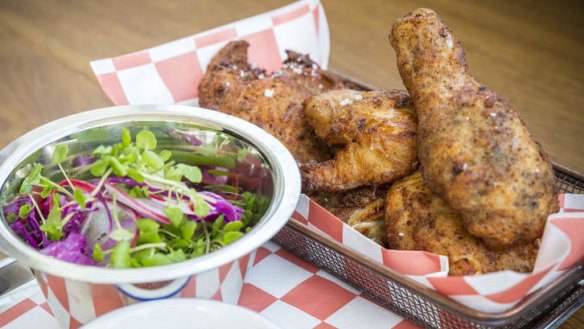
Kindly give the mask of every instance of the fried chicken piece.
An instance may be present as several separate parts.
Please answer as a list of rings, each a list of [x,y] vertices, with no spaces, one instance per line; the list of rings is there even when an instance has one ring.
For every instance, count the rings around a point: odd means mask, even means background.
[[[385,247],[386,243],[385,225],[384,223],[385,197],[388,186],[366,186],[345,192],[341,192],[319,191],[308,195],[315,201],[344,222],[365,236],[379,244]]]
[[[538,247],[538,242],[529,242],[517,245],[506,250],[491,250],[484,242],[470,234],[464,227],[461,215],[426,187],[419,171],[395,183],[388,191],[386,200],[385,221],[389,248],[404,250],[422,250],[448,256],[449,260],[449,275],[469,275],[508,270],[520,272],[531,272],[536,258]]]
[[[255,124],[268,131],[282,142],[299,162],[316,161],[325,161],[332,157],[334,150],[318,139],[309,125],[304,114],[304,102],[312,95],[339,88],[362,89],[357,85],[350,83],[331,73],[321,69],[306,56],[289,51],[288,58],[282,70],[269,75],[263,70],[251,67],[247,60],[247,49],[249,45],[244,41],[236,41],[228,44],[214,56],[199,86],[199,102],[201,106],[216,110],[242,118]],[[320,204],[342,220],[349,223],[358,231],[380,243],[386,238],[383,229],[383,199],[387,188],[364,187],[345,193],[332,193],[324,192],[310,195]]]
[[[389,183],[414,171],[416,162],[416,135],[417,123],[415,114],[411,106],[408,94],[404,91],[372,91],[336,90],[311,97],[307,102],[305,113],[317,136],[332,145],[341,145],[345,147],[337,152],[334,159],[319,163],[309,163],[301,166],[305,190],[343,191],[366,185],[375,184],[379,185]]]
[[[558,210],[557,192],[552,167],[538,144],[534,141],[518,116],[502,99],[479,83],[468,73],[463,50],[449,29],[434,12],[428,9],[417,9],[395,22],[390,35],[390,41],[396,52],[399,71],[418,115],[418,154],[424,179],[432,191],[440,196],[462,215],[466,227],[470,233],[481,238],[492,246],[503,247],[522,241],[532,241],[541,236],[548,215]]]
[[[213,57],[199,86],[199,104],[203,107],[233,115],[256,124],[273,135],[285,145],[299,162],[306,162],[311,160],[322,161],[329,159],[332,155],[328,147],[317,139],[306,121],[302,105],[308,97],[318,93],[337,88],[359,88],[330,73],[323,70],[306,56],[288,50],[288,58],[282,70],[269,75],[263,70],[254,68],[248,63],[247,50],[249,44],[244,41],[233,41],[228,44]]]

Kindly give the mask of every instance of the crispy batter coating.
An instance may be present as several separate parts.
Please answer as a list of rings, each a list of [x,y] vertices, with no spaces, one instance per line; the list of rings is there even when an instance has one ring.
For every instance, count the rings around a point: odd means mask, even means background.
[[[321,69],[307,57],[288,51],[288,59],[281,71],[268,74],[263,70],[252,67],[247,61],[247,49],[249,45],[244,41],[236,41],[228,44],[214,56],[199,87],[199,101],[201,106],[227,113],[249,121],[265,129],[285,144],[299,162],[330,160],[335,150],[316,137],[304,114],[304,103],[310,96],[334,89],[345,88],[360,89],[360,87],[344,80],[333,74]],[[383,216],[383,201],[387,188],[370,186],[343,193],[319,192],[311,195],[318,203],[363,234],[382,245],[385,238]]]
[[[344,222],[359,232],[382,246],[386,246],[386,237],[384,220],[385,202],[384,198],[387,192],[388,185],[383,186],[366,186],[345,192],[339,192],[319,191],[308,195],[315,201]]]
[[[385,219],[388,243],[389,247],[393,249],[410,250],[423,250],[448,256],[450,268],[449,275],[469,275],[508,270],[513,270],[519,272],[531,272],[536,258],[538,247],[538,242],[528,242],[503,250],[490,249],[484,242],[470,234],[464,227],[462,217],[444,201],[426,187],[419,171],[395,183],[388,191],[386,200]]]
[[[411,107],[409,97],[405,91],[370,91],[336,90],[311,97],[306,104],[305,113],[317,136],[332,145],[340,145],[344,146],[333,159],[320,163],[309,163],[302,166],[305,190],[343,191],[370,184],[385,184],[413,172],[416,166],[416,135],[417,123],[415,114]]]
[[[518,116],[502,99],[479,83],[468,73],[463,50],[449,29],[434,12],[428,9],[417,9],[395,22],[390,35],[390,41],[396,52],[399,71],[403,81],[410,94],[418,116],[418,154],[424,179],[432,191],[442,197],[449,205],[462,214],[466,228],[474,235],[482,238],[493,247],[505,247],[521,241],[532,241],[541,236],[547,216],[558,210],[557,193],[552,167],[538,144],[534,141]]]
[[[259,126],[279,139],[300,163],[312,160],[321,161],[329,159],[332,155],[327,145],[316,138],[312,129],[306,121],[303,109],[305,100],[315,94],[337,88],[357,87],[322,69],[306,56],[289,51],[288,58],[282,70],[268,75],[264,70],[254,68],[248,63],[247,50],[249,44],[244,41],[235,41],[229,43],[214,56],[199,86],[199,102],[202,107],[216,110],[245,119]]]

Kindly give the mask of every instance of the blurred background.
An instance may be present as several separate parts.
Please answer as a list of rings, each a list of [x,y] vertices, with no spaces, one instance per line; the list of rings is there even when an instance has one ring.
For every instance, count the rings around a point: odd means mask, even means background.
[[[438,12],[460,40],[465,50],[470,70],[480,81],[503,96],[521,116],[532,134],[542,145],[553,160],[584,173],[584,3],[580,1],[503,1],[441,1],[323,0],[331,35],[331,50],[330,69],[376,88],[403,88],[395,63],[394,53],[387,40],[390,25],[399,17],[418,7],[428,7]],[[219,1],[180,1],[134,0],[72,1],[60,0],[48,1],[2,0],[0,4],[0,128],[0,148],[32,128],[69,114],[112,104],[102,91],[88,64],[91,60],[118,55],[150,47],[285,5],[289,0]],[[562,328],[580,328],[584,326],[584,312],[580,311]]]

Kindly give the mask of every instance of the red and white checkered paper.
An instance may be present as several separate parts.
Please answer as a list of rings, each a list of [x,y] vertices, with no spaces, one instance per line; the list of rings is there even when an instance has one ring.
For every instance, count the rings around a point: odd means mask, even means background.
[[[362,296],[360,291],[356,290],[312,265],[297,258],[274,243],[268,242],[249,257],[235,264],[250,264],[247,273],[241,273],[245,278],[242,286],[235,281],[241,282],[241,276],[233,274],[234,268],[237,273],[245,266],[230,265],[218,269],[218,275],[209,275],[204,283],[191,281],[185,289],[180,293],[180,297],[202,296],[211,291],[218,291],[206,297],[231,303],[236,303],[259,313],[285,329],[334,328],[413,329],[418,327]],[[10,300],[0,299],[0,327],[7,329],[21,329],[36,328],[40,329],[77,328],[94,314],[87,313],[103,314],[122,305],[124,296],[114,288],[110,291],[100,288],[102,295],[89,300],[80,300],[73,291],[79,292],[82,287],[72,287],[70,282],[62,281],[63,288],[48,292],[32,282],[9,296]],[[222,291],[228,292],[230,296],[234,296],[230,285],[238,285],[240,294],[236,300],[222,296]],[[53,276],[50,280],[62,280]],[[65,311],[64,307],[71,308],[69,312]],[[239,277],[236,281],[230,278]]]
[[[389,250],[378,245],[351,228],[312,200],[302,195],[293,218],[321,232],[336,241],[348,246],[364,255],[417,281],[421,284],[435,290],[476,310],[494,313],[510,309],[524,297],[549,283],[577,263],[581,263],[584,258],[584,195],[562,194],[559,198],[561,210],[557,213],[548,217],[533,273],[519,273],[511,271],[505,271],[473,276],[448,276],[448,262],[446,257],[419,251]]]
[[[140,104],[196,104],[199,83],[212,57],[220,49],[230,41],[243,39],[250,43],[248,58],[252,64],[272,71],[281,67],[281,63],[286,57],[285,50],[290,49],[307,54],[322,67],[327,68],[330,42],[327,20],[319,0],[303,0],[263,14],[232,23],[148,49],[116,57],[92,61],[91,66],[103,89],[115,105]]]
[[[115,104],[163,103],[168,104],[192,100],[196,95],[198,83],[212,55],[230,40],[242,38],[251,42],[250,57],[253,64],[273,70],[279,67],[286,48],[307,53],[324,67],[328,61],[329,41],[327,22],[320,1],[300,1],[280,9],[147,50],[113,58],[92,62],[92,66],[103,88]],[[301,198],[296,218],[310,226],[318,229],[332,238],[393,269],[472,308],[487,312],[500,312],[510,309],[523,297],[548,283],[570,266],[581,260],[584,253],[584,213],[578,212],[567,213],[573,209],[584,209],[580,195],[566,195],[561,198],[564,208],[562,213],[550,216],[533,274],[523,274],[507,271],[475,276],[457,277],[448,277],[448,262],[446,257],[425,252],[388,250],[377,245],[356,232],[306,197]]]
[[[245,278],[255,260],[256,251],[250,254],[221,266],[202,273],[168,282],[157,288],[140,287],[136,285],[96,284],[71,280],[39,272],[35,272],[37,284],[29,282],[23,292],[18,291],[0,299],[0,327],[13,322],[21,323],[23,317],[33,317],[45,314],[35,309],[39,306],[52,315],[62,329],[75,329],[108,312],[144,300],[154,300],[164,298],[192,298],[211,299],[236,304],[240,298]],[[36,296],[37,292],[42,292],[41,297]],[[19,325],[13,328],[26,328]],[[33,293],[29,290],[36,287]]]

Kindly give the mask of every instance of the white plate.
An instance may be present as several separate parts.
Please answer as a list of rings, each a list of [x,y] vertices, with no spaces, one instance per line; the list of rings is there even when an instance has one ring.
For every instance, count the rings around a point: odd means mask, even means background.
[[[180,329],[223,329],[227,328],[248,329],[278,329],[278,327],[257,313],[239,306],[208,300],[180,298],[145,302],[140,303],[113,311],[102,316],[85,325],[81,329],[129,329],[133,328],[148,329],[161,329],[165,328]]]

